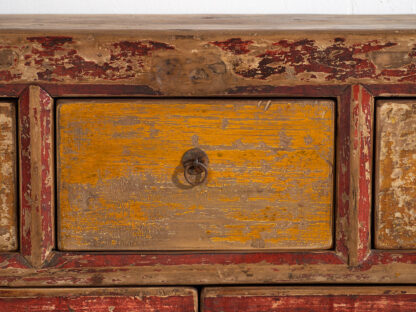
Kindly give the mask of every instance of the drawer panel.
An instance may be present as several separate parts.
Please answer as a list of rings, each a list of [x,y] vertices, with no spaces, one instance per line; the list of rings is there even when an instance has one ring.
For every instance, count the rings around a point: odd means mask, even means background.
[[[338,312],[359,312],[392,311],[410,312],[415,310],[414,305],[416,301],[416,287],[346,287],[333,286],[329,287],[263,287],[209,288],[205,289],[202,294],[201,300],[202,312],[240,312],[240,311],[251,312],[266,311],[271,312],[275,311],[284,312],[300,311],[315,312],[329,311]]]
[[[0,251],[11,251],[17,249],[17,209],[16,202],[17,198],[16,193],[16,135],[15,121],[16,119],[14,102],[0,101]]]
[[[384,249],[416,249],[416,100],[383,100],[377,102],[376,113],[376,168],[375,191],[375,243],[377,248]]]
[[[278,100],[268,101],[233,99],[215,100],[150,100],[62,100],[58,102],[57,116],[58,234],[59,248],[63,250],[178,250],[283,249],[326,249],[332,247],[334,135],[335,104],[329,100]],[[185,179],[181,159],[186,151],[196,147],[204,151],[209,159],[207,181],[193,188]]]
[[[68,288],[66,289],[0,289],[0,312],[12,312],[29,311],[33,312],[50,311],[70,311],[74,312],[83,311],[90,311],[105,312],[112,311],[129,312],[133,311],[166,312],[197,312],[197,294],[195,290],[190,288],[115,288],[117,289],[106,288],[74,289]]]

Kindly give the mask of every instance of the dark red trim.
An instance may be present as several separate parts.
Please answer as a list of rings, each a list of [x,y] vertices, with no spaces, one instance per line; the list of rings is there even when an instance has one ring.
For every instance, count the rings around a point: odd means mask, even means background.
[[[377,97],[385,96],[383,97],[398,96],[411,96],[415,97],[416,95],[416,84],[371,84],[373,85],[368,84],[363,86],[374,96]]]
[[[22,92],[18,105],[19,117],[20,161],[20,189],[21,249],[21,254],[27,259],[32,258],[34,253],[40,254],[40,262],[45,261],[49,252],[54,248],[54,198],[53,193],[54,185],[53,176],[54,149],[53,134],[53,99],[42,89],[37,88],[35,92],[33,87],[28,87]],[[32,127],[39,131],[40,138],[33,138],[31,131]],[[39,192],[35,192],[35,185],[40,187]]]
[[[340,95],[350,86],[346,85],[309,85],[287,86],[274,86],[270,85],[258,86],[252,86],[249,85],[245,86],[240,86],[225,90],[225,95],[252,96],[262,96],[285,97],[322,97],[335,97]]]
[[[335,247],[337,252],[341,254],[346,262],[348,258],[348,240],[349,214],[350,202],[349,198],[350,186],[350,116],[351,91],[351,87],[347,87],[344,91],[338,98],[337,134],[336,151],[336,178],[335,207],[335,219],[336,225],[335,230]]]
[[[54,171],[54,112],[53,114],[54,106],[53,99],[42,89],[40,89],[39,99],[40,107],[40,117],[41,147],[41,162],[42,166],[41,171],[42,180],[41,189],[41,205],[40,210],[42,234],[41,244],[42,252],[42,261],[46,260],[47,255],[54,247],[55,233],[54,210],[55,206],[54,189],[55,180]]]
[[[353,120],[356,125],[355,129],[359,132],[354,134],[354,150],[359,154],[359,172],[358,183],[359,197],[357,203],[357,213],[358,233],[357,260],[361,263],[369,254],[371,246],[370,236],[371,222],[370,216],[371,212],[371,185],[372,181],[371,177],[372,163],[372,121],[373,117],[372,110],[373,97],[365,88],[360,85],[355,85],[352,87],[354,104],[353,111]]]
[[[283,265],[329,264],[343,264],[344,262],[333,252],[311,253],[313,252],[304,252],[253,253],[231,253],[217,254],[213,253],[173,254],[148,254],[132,253],[128,254],[124,253],[96,253],[92,254],[76,252],[66,253],[60,252],[56,252],[55,257],[48,263],[47,267],[64,269],[71,268],[88,268],[113,267],[162,265],[166,266],[185,265],[213,265],[217,264],[224,265],[241,264],[239,263],[253,264],[265,263],[278,266]]]
[[[101,96],[117,97],[142,96],[167,96],[184,97],[179,94],[164,94],[145,85],[129,85],[107,84],[47,84],[43,83],[38,85],[53,97]],[[335,97],[342,93],[349,85],[310,85],[288,86],[273,86],[269,85],[259,86],[249,86],[241,86],[216,92],[211,94],[204,94],[203,96],[210,96],[214,97],[219,96],[262,96],[285,97]],[[0,95],[6,97],[18,97],[29,84],[0,84]]]
[[[387,293],[382,295],[366,295],[365,292],[360,295],[333,295],[323,295],[318,293],[315,295],[290,295],[286,294],[278,295],[245,295],[243,290],[241,294],[232,296],[220,293],[214,297],[207,297],[203,298],[203,312],[237,312],[241,311],[250,312],[266,311],[271,312],[290,312],[297,311],[318,312],[327,311],[350,312],[377,312],[390,311],[413,312],[416,299],[416,294],[391,294]]]
[[[32,210],[31,197],[32,199],[31,180],[32,180],[31,173],[31,169],[32,165],[31,160],[31,148],[30,128],[31,126],[29,114],[30,108],[30,92],[29,88],[26,88],[19,99],[19,105],[18,109],[19,119],[19,133],[20,155],[20,234],[20,248],[21,254],[25,257],[29,257],[32,252],[31,225],[30,223]]]

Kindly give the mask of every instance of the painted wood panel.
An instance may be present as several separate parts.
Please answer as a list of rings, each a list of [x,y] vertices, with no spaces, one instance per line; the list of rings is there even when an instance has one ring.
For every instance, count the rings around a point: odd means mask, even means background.
[[[22,92],[19,98],[19,120],[20,164],[20,212],[21,228],[20,232],[21,246],[21,253],[32,266],[39,267],[43,265],[54,247],[55,234],[55,217],[54,154],[54,102],[47,92],[38,86],[31,85]]]
[[[136,311],[157,312],[196,312],[198,307],[197,300],[197,294],[195,290],[190,288],[105,288],[74,289],[68,288],[66,289],[0,289],[0,312],[16,312],[25,311],[29,312],[58,311],[62,311],[77,312],[86,311],[109,312],[113,311],[128,312]]]
[[[332,247],[334,134],[335,104],[328,100],[150,100],[58,100],[57,116],[58,222],[59,248],[65,250],[145,250],[314,249],[326,249]],[[181,159],[187,149],[198,147],[207,153],[209,160],[207,182],[193,188],[184,180]]]
[[[18,245],[17,232],[17,197],[16,193],[17,188],[16,169],[16,123],[15,103],[4,101],[0,101],[0,251],[9,251],[16,250]]]
[[[148,29],[127,31],[128,25],[117,30],[92,30],[83,26],[77,31],[72,28],[66,32],[56,29],[19,31],[7,29],[7,23],[1,31],[0,48],[0,79],[8,83],[70,84],[75,82],[96,85],[105,84],[134,86],[144,94],[178,96],[207,96],[249,93],[256,89],[268,94],[274,86],[314,85],[369,84],[381,83],[386,84],[416,83],[416,70],[414,63],[416,52],[416,36],[413,31],[399,32],[386,26],[382,32],[344,28],[343,30],[317,30],[306,33],[302,30],[275,31],[281,27],[269,22],[268,30],[255,24],[244,25],[231,21],[222,29],[214,30],[207,27],[221,20],[217,17],[204,18],[200,20],[202,29],[191,31],[182,29],[188,19],[182,18],[184,25],[163,25],[164,19],[157,18],[158,25],[149,20]],[[132,18],[140,24],[147,23],[140,17]],[[87,24],[92,27],[98,23],[90,19]],[[298,18],[297,25],[302,25],[302,18]],[[190,23],[189,27],[199,27]],[[244,28],[238,30],[233,27]]]
[[[416,287],[345,287],[333,286],[331,287],[273,287],[219,288],[207,288],[203,291],[202,298],[202,312],[240,312],[240,311],[251,312],[266,311],[271,312],[291,312],[295,311],[316,312],[328,311],[339,312],[364,312],[393,311],[410,312],[415,310],[414,304],[416,300]]]
[[[383,249],[416,249],[416,100],[395,100],[383,100],[377,102],[376,157],[375,223],[376,232],[375,239],[376,247]]]

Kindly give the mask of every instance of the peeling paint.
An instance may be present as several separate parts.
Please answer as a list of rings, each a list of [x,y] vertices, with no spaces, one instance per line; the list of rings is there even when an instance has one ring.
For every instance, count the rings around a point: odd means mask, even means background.
[[[11,251],[17,249],[17,202],[16,185],[17,181],[16,176],[16,152],[15,121],[15,107],[14,103],[2,101],[0,104],[0,251]]]
[[[377,110],[378,122],[378,147],[377,184],[376,233],[377,247],[385,249],[414,249],[416,245],[416,202],[415,173],[416,162],[414,156],[416,152],[416,103],[410,101],[382,101]]]

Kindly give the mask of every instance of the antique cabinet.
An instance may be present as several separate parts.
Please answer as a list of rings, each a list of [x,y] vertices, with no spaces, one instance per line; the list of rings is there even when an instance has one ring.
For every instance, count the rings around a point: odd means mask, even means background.
[[[412,16],[132,16],[17,16],[0,16],[0,287],[0,311],[277,311],[413,311],[416,294],[416,19]]]

